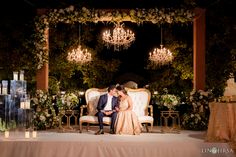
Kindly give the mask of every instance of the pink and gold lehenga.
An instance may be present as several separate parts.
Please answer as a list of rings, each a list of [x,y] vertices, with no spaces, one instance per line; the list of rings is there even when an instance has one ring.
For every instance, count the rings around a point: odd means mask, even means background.
[[[138,118],[134,112],[130,110],[128,110],[127,111],[128,105],[129,107],[127,98],[121,101],[120,102],[119,111],[117,115],[115,126],[115,133],[118,134],[138,135],[141,133],[141,125],[138,120]]]

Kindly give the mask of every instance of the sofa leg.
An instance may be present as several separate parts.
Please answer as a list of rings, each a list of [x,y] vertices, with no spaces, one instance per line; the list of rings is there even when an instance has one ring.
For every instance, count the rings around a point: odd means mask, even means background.
[[[79,132],[82,133],[82,122],[79,122]]]
[[[87,123],[87,127],[86,128],[88,132],[90,126],[90,125],[91,124]]]
[[[150,132],[152,132],[153,128],[153,123],[151,123]]]
[[[148,126],[147,122],[145,125],[146,127],[146,131],[149,132]]]

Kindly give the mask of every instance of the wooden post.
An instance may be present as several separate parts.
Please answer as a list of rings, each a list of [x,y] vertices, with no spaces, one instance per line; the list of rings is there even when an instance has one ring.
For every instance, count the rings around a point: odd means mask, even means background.
[[[196,17],[195,15],[193,26],[193,37],[194,47],[193,45],[194,51],[194,75],[193,88],[197,90],[204,90],[205,88],[205,47],[205,27],[206,29],[205,22],[205,9],[197,8],[194,10]]]
[[[42,69],[38,69],[36,76],[36,89],[38,90],[42,90],[47,91],[48,89],[48,82],[49,72],[49,68],[48,63],[44,63],[44,65],[40,68]],[[44,37],[46,40],[46,45],[45,47],[47,51],[47,54],[45,55],[49,55],[49,28],[46,28],[44,32]],[[45,9],[41,9],[37,10],[37,12],[39,15],[45,14],[47,10]]]

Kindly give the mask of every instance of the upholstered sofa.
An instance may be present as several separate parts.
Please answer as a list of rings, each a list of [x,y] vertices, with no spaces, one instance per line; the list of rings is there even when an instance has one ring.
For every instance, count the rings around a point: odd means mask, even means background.
[[[153,109],[151,105],[149,105],[151,95],[150,91],[144,88],[133,89],[127,88],[126,89],[129,95],[130,95],[132,99],[133,103],[133,110],[136,114],[138,117],[140,123],[145,126],[145,127],[148,133],[149,131],[149,124],[150,126],[150,131],[152,131],[154,118],[153,120]],[[100,95],[107,93],[107,89],[89,88],[85,93],[86,105],[82,105],[80,109],[80,113],[79,124],[80,132],[82,132],[83,127],[83,123],[87,123],[87,129],[88,131],[89,124],[98,124],[98,119],[95,115],[97,111],[96,109],[97,105]],[[110,117],[104,117],[103,120],[104,124],[110,125],[111,121]],[[86,115],[85,112],[85,107],[87,110]]]

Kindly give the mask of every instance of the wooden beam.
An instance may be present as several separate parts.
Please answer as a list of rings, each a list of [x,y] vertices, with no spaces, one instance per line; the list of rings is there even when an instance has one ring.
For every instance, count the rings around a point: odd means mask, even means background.
[[[193,48],[194,54],[194,75],[193,88],[197,90],[204,90],[205,88],[205,46],[205,32],[206,26],[205,17],[205,9],[197,8],[194,11],[196,15],[195,19],[194,17],[193,30],[193,39],[194,44]]]

